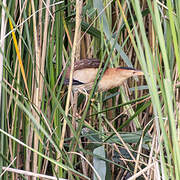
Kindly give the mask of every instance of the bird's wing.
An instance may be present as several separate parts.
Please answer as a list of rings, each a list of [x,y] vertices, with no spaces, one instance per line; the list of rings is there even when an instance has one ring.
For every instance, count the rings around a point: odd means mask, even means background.
[[[80,60],[75,62],[74,69],[75,70],[77,70],[89,68],[98,68],[100,64],[100,61],[97,59],[82,59]]]
[[[73,81],[73,85],[78,85],[90,83],[94,81],[96,77],[97,72],[100,64],[100,61],[97,59],[82,59],[80,60],[75,62],[74,66]],[[69,79],[70,71],[71,67],[68,67],[64,84],[69,84]]]
[[[77,80],[75,80],[73,79],[72,85],[80,85],[84,84],[84,83]],[[69,85],[69,79],[65,79],[64,81],[64,85]]]

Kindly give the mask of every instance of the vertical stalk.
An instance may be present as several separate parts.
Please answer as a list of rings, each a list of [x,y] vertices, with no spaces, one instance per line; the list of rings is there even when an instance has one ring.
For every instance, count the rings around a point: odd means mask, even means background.
[[[80,47],[77,46],[80,46],[80,43],[78,43],[80,38],[81,32],[81,19],[82,7],[83,1],[81,0],[76,0],[76,19],[75,32],[73,45],[72,49],[71,62],[71,68],[69,81],[69,85],[67,98],[65,110],[65,114],[67,117],[68,113],[70,101],[70,97],[72,88],[72,81],[73,77],[74,65],[75,59],[81,58],[80,57]],[[65,134],[66,130],[66,125],[67,123],[65,119],[64,119],[62,131],[61,141],[60,142],[60,149],[62,149],[64,141]]]
[[[34,2],[35,1],[31,0],[32,13],[34,14],[33,17],[33,31],[34,35],[35,49],[35,59],[36,57],[35,64],[35,74],[33,94],[33,103],[37,108],[39,105],[39,85],[40,87],[39,81],[40,71],[39,73],[40,65],[40,48],[39,48],[37,36],[38,36],[37,30],[37,26],[35,12],[35,7]],[[37,153],[33,153],[33,165],[32,169],[34,173],[37,173],[38,168],[37,165],[38,164],[37,160],[38,158]],[[39,141],[38,136],[35,132],[34,134],[34,141],[33,139],[34,145],[34,149],[38,151],[38,147]],[[40,118],[34,109],[32,109],[32,113],[36,120],[39,125],[40,119]],[[34,180],[37,178],[33,177]]]
[[[3,104],[2,97],[3,97],[2,94],[2,87],[1,85],[3,77],[3,56],[4,52],[5,40],[3,37],[5,36],[6,29],[6,25],[7,23],[5,21],[5,11],[3,7],[2,6],[1,17],[1,26],[0,43],[0,126],[3,130],[4,128],[4,116],[2,102]],[[4,135],[2,134],[0,135],[0,139],[1,145],[0,143],[1,149],[0,153],[3,154],[4,148],[3,149],[4,145]],[[4,158],[0,157],[0,175],[1,173],[1,168],[3,165],[3,159]],[[2,2],[5,8],[6,6],[6,0],[2,0],[4,1]]]
[[[6,29],[6,25],[7,23],[5,21],[5,11],[3,7],[2,6],[1,19],[1,30],[0,43],[0,47],[1,51],[0,52],[0,83],[2,82],[3,76],[3,55],[4,51],[5,39],[3,38],[5,35]],[[1,92],[2,94],[1,84],[0,86],[0,111],[1,109]],[[5,8],[6,6],[6,0],[3,0],[3,4]]]

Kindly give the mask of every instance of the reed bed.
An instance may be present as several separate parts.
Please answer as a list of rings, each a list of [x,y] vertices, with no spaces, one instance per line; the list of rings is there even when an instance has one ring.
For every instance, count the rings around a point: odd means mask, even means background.
[[[115,179],[180,179],[180,133],[179,129],[180,113],[180,49],[180,1],[176,0],[159,1],[155,0],[121,0],[97,0],[84,0],[58,1],[46,0],[42,1],[12,0],[1,0],[0,5],[0,29],[1,33],[0,42],[0,178],[4,180],[9,179]],[[91,91],[83,94],[72,90],[72,78],[74,62],[84,58],[98,58],[104,65],[102,72],[106,70],[107,66],[114,67],[122,66],[140,69],[144,72],[144,76],[131,78],[120,87],[104,92],[97,93],[97,84],[100,78],[98,74]],[[70,83],[68,87],[64,85],[65,73],[69,65],[72,65]]]

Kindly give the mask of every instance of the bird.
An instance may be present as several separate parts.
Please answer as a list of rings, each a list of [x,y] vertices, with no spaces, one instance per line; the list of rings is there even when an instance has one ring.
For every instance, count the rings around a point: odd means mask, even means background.
[[[74,63],[73,82],[72,81],[73,89],[76,90],[83,90],[88,91],[92,89],[97,73],[98,73],[98,69],[100,65],[100,60],[98,59],[83,59],[79,60]],[[127,67],[118,67],[114,68],[107,68],[101,78],[98,84],[98,92],[106,91],[122,85],[124,81],[131,77],[135,76],[144,75],[144,74],[141,70],[137,70],[133,68]],[[69,85],[69,79],[71,67],[69,66],[67,69],[64,82],[65,85]]]

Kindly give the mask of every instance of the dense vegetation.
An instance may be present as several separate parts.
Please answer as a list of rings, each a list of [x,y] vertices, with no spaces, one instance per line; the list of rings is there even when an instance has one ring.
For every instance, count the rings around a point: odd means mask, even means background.
[[[180,179],[180,133],[179,129],[180,113],[180,47],[180,0],[121,0],[88,0],[54,1],[46,0],[42,1],[12,0],[0,0],[0,23],[0,116],[0,179],[26,179],[30,177],[43,179],[42,174],[47,175],[49,179],[63,178],[68,179],[136,179]],[[109,66],[114,67],[122,66],[140,69],[144,72],[144,76],[130,79],[121,86],[105,92],[97,93],[98,76],[92,90],[88,94],[73,92],[71,85],[67,87],[63,85],[65,73],[67,66],[82,58],[98,58],[105,64],[103,71]]]

